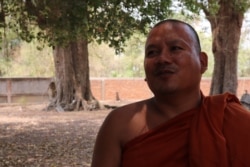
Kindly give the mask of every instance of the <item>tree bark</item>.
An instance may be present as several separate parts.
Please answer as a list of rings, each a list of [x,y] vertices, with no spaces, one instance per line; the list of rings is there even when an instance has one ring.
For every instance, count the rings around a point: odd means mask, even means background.
[[[212,82],[210,92],[211,95],[226,92],[230,92],[236,94],[237,88],[237,70],[238,48],[240,39],[242,23],[244,16],[243,12],[238,9],[233,3],[233,0],[222,0],[218,3],[220,3],[220,7],[218,12],[216,16],[212,16],[207,13],[206,12],[206,16],[209,21],[211,25],[212,35],[213,40],[212,43],[212,49],[214,56],[214,70],[212,78]]]
[[[49,109],[57,108],[55,110],[61,111],[84,110],[91,110],[99,108],[98,103],[92,94],[90,86],[89,68],[88,51],[88,44],[86,40],[80,40],[72,41],[66,46],[55,46],[54,50],[55,74],[56,95],[56,99],[51,103]]]

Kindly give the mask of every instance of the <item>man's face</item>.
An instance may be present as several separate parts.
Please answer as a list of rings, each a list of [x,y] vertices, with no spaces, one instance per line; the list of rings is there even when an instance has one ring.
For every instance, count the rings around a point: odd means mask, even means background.
[[[203,53],[199,53],[196,48],[196,43],[194,35],[187,25],[181,24],[173,24],[170,22],[168,23],[164,23],[152,29],[147,39],[145,49],[145,56],[144,65],[146,76],[147,83],[154,94],[168,94],[193,91],[194,90],[196,91],[200,89],[199,84],[201,77],[202,73],[205,71],[207,63],[206,55]]]

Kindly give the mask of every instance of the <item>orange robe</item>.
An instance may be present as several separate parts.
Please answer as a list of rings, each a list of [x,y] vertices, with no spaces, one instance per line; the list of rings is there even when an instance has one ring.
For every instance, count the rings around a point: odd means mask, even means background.
[[[241,105],[239,101],[235,96],[228,93],[222,95],[203,97],[202,104],[196,108],[185,112],[168,121],[164,124],[153,129],[127,143],[123,149],[122,162],[122,167],[228,167],[241,167],[250,166],[250,112],[246,111]]]

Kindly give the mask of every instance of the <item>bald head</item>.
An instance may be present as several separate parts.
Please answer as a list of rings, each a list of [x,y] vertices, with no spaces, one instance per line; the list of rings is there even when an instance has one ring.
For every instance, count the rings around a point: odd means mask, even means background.
[[[173,26],[177,26],[181,24],[187,26],[192,34],[193,38],[194,38],[195,46],[196,49],[198,53],[201,52],[201,48],[200,41],[199,37],[195,29],[189,24],[185,22],[179,20],[173,19],[166,19],[168,20],[164,20],[157,23],[153,28],[153,29],[163,24],[172,24]]]

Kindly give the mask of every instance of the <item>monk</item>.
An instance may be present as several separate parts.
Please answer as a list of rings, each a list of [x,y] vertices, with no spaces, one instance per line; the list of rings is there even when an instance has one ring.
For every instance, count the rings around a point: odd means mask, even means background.
[[[199,38],[196,32],[192,26],[182,21],[169,19],[162,21],[155,25],[151,30],[146,40],[144,65],[146,78],[147,83],[154,95],[152,98],[137,102],[115,109],[108,115],[100,129],[96,140],[92,163],[92,167],[229,167],[242,167],[250,166],[250,113],[244,109],[237,98],[230,93],[226,93],[214,96],[204,96],[200,89],[200,82],[202,75],[207,70],[207,54],[201,51]]]

